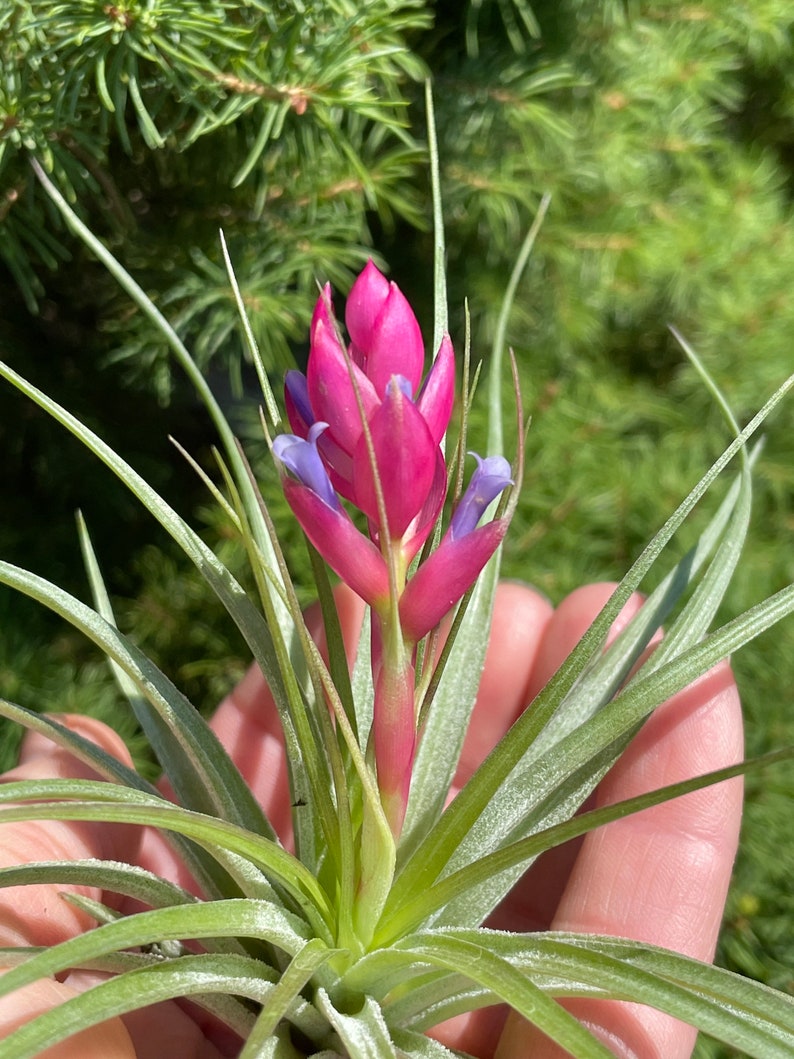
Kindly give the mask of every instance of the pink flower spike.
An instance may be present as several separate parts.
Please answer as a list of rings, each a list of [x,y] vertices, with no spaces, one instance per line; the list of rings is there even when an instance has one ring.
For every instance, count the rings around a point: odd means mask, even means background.
[[[388,572],[384,559],[373,543],[358,530],[343,509],[330,507],[312,489],[293,479],[285,477],[282,483],[286,499],[308,538],[327,563],[349,587],[372,607],[381,607],[388,598],[389,590]]]
[[[438,447],[434,443],[423,417],[403,389],[397,376],[393,376],[386,391],[385,398],[370,420],[370,432],[391,538],[400,538],[424,505],[435,478]],[[353,486],[356,505],[375,522],[379,521],[376,486],[366,439],[362,434],[356,448],[353,461]]]
[[[426,378],[416,401],[417,406],[425,419],[436,444],[440,444],[448,426],[454,402],[455,379],[454,351],[449,335],[444,335],[432,367]]]
[[[438,548],[420,567],[409,581],[400,601],[400,618],[403,634],[407,642],[416,643],[435,627],[474,582],[505,536],[509,520],[499,518],[456,540],[447,533]]]

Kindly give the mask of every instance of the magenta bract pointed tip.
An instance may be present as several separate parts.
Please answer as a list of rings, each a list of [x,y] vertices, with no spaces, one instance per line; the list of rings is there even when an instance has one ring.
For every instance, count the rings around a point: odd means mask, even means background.
[[[349,366],[335,329],[328,327],[325,321],[319,319],[314,331],[307,369],[307,384],[308,396],[315,415],[328,423],[331,437],[347,453],[352,454],[362,431],[361,418],[351,376],[352,371],[364,409],[365,416],[369,417],[379,403],[373,386],[362,370],[355,365]]]
[[[330,283],[326,283],[322,289],[314,308],[310,328],[310,337],[313,341],[315,332],[318,322],[322,321],[330,330],[334,330],[334,314],[331,288]]]
[[[352,342],[366,354],[371,344],[372,333],[375,321],[389,293],[389,282],[370,258],[367,264],[355,281],[348,296],[345,312],[345,320]]]
[[[414,392],[418,389],[422,378],[424,363],[424,343],[417,319],[407,300],[396,284],[391,283],[387,297],[374,323],[369,344],[365,349],[367,356],[367,373],[378,393],[382,395],[392,375],[400,374],[408,380]]]

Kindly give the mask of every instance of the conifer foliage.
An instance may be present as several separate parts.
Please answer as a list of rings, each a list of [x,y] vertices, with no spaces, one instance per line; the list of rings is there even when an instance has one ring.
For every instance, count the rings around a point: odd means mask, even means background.
[[[237,373],[242,354],[218,246],[218,227],[226,231],[249,313],[265,354],[283,362],[289,345],[303,336],[317,279],[346,288],[374,242],[382,249],[397,225],[407,274],[428,251],[420,232],[429,222],[421,80],[431,75],[436,89],[454,304],[492,305],[542,195],[550,192],[554,203],[517,307],[515,334],[533,334],[534,369],[600,351],[630,358],[633,345],[653,364],[672,347],[663,334],[668,319],[702,342],[700,353],[721,347],[716,376],[748,407],[759,398],[742,369],[746,338],[774,353],[775,334],[791,323],[787,284],[794,258],[790,227],[792,77],[790,5],[778,0],[736,3],[620,0],[594,5],[577,1],[473,0],[463,4],[404,0],[302,2],[157,0],[10,0],[0,13],[0,256],[32,310],[53,295],[65,324],[84,284],[52,277],[77,250],[36,187],[26,158],[33,152],[168,311],[203,366],[213,360]],[[95,295],[103,328],[114,333],[112,355],[166,398],[173,381],[162,345],[99,278]]]

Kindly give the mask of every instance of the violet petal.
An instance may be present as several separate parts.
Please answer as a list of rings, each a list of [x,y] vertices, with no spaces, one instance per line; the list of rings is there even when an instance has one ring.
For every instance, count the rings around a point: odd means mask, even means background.
[[[317,449],[317,438],[327,427],[326,423],[318,422],[313,424],[309,431],[308,440],[290,434],[278,435],[273,442],[273,453],[295,477],[299,481],[310,489],[325,503],[334,510],[339,510],[341,506],[322,460]]]
[[[499,455],[482,458],[475,453],[470,453],[477,461],[478,465],[463,496],[457,506],[451,521],[449,532],[450,540],[458,540],[474,530],[486,509],[500,492],[513,483],[510,465],[504,457]]]

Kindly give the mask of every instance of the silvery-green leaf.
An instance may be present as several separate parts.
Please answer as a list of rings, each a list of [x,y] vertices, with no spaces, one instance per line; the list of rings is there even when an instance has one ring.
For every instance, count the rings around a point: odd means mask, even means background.
[[[61,1003],[55,1008],[33,1019],[0,1041],[0,1059],[33,1059],[43,1051],[87,1028],[114,1017],[174,998],[216,993],[232,994],[263,1003],[274,986],[261,974],[261,963],[248,957],[211,954],[186,956],[173,960],[164,960],[111,978]],[[224,1010],[216,1007],[216,1015]],[[20,969],[15,968],[8,974],[13,974]]]
[[[321,988],[318,992],[316,1003],[338,1035],[345,1048],[349,1059],[397,1059],[397,1052],[379,1006],[371,997],[365,997],[359,1011],[354,1014],[338,1012],[325,990]]]
[[[4,821],[45,819],[58,820],[92,820],[121,823],[134,823],[178,832],[200,845],[227,870],[233,872],[240,858],[281,884],[291,903],[301,911],[306,921],[320,937],[328,938],[329,923],[334,920],[327,897],[316,879],[296,858],[268,839],[223,820],[186,810],[167,801],[105,783],[71,780],[31,780],[0,785],[0,818]],[[273,902],[259,897],[250,904],[287,914],[285,910]],[[183,906],[182,911],[188,917],[192,906]],[[294,915],[295,930],[303,921]],[[212,901],[202,907],[212,907]]]

